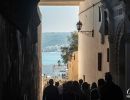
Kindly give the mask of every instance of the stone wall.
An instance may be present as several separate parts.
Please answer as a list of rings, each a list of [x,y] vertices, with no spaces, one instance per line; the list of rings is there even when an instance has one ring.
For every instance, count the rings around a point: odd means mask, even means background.
[[[41,89],[39,81],[40,79],[41,81],[39,71],[40,67],[38,63],[39,62],[38,57],[38,26],[40,22],[37,11],[37,8],[34,9],[28,27],[28,31],[23,36],[23,33],[18,29],[16,25],[12,24],[13,23],[8,20],[7,21],[7,17],[4,17],[3,14],[0,14],[0,65],[0,100],[7,100],[10,98],[13,100],[38,100],[39,93],[39,89]]]

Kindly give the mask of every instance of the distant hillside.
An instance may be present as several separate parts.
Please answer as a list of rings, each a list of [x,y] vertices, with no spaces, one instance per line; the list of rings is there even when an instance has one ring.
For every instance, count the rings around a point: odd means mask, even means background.
[[[60,51],[60,48],[63,46],[68,46],[69,43],[67,39],[69,38],[66,38],[72,34],[69,32],[45,32],[47,33],[43,33],[42,43],[43,41],[42,45],[43,44],[42,48],[43,46],[43,51],[46,52],[53,52]]]

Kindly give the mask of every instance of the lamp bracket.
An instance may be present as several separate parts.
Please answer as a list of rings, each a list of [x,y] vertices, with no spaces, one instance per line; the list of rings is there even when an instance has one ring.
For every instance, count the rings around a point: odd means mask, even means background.
[[[79,32],[86,34],[87,36],[94,37],[94,30],[90,31],[82,31],[82,30]]]

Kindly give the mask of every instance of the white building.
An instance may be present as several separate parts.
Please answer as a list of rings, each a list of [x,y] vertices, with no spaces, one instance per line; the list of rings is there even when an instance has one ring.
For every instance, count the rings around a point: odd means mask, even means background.
[[[101,9],[102,5],[100,1],[101,0],[85,0],[85,1],[80,3],[80,7],[79,18],[82,23],[82,27],[81,31],[84,31],[86,32],[80,32],[79,33],[79,48],[78,52],[79,62],[78,68],[79,74],[79,78],[83,78],[86,81],[90,83],[97,81],[99,78],[103,78],[104,77],[104,73],[109,71],[109,51],[108,35],[104,35],[102,36],[99,31],[100,29],[102,17]],[[95,32],[93,33],[91,32],[93,30]],[[87,31],[91,31],[90,32],[87,32],[85,31]]]

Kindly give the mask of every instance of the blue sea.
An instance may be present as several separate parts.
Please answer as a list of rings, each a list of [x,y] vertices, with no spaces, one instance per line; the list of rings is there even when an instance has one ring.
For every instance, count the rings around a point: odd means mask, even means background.
[[[72,35],[71,34],[70,32],[61,32],[63,33],[59,32],[49,32],[47,33],[43,33],[42,44],[43,44],[42,47],[42,63],[43,67],[42,69],[42,73],[47,75],[49,76],[53,76],[54,66],[58,64],[59,63],[57,63],[59,59],[62,63],[61,54],[60,48],[66,46],[70,45],[69,44],[68,40],[68,36]]]

